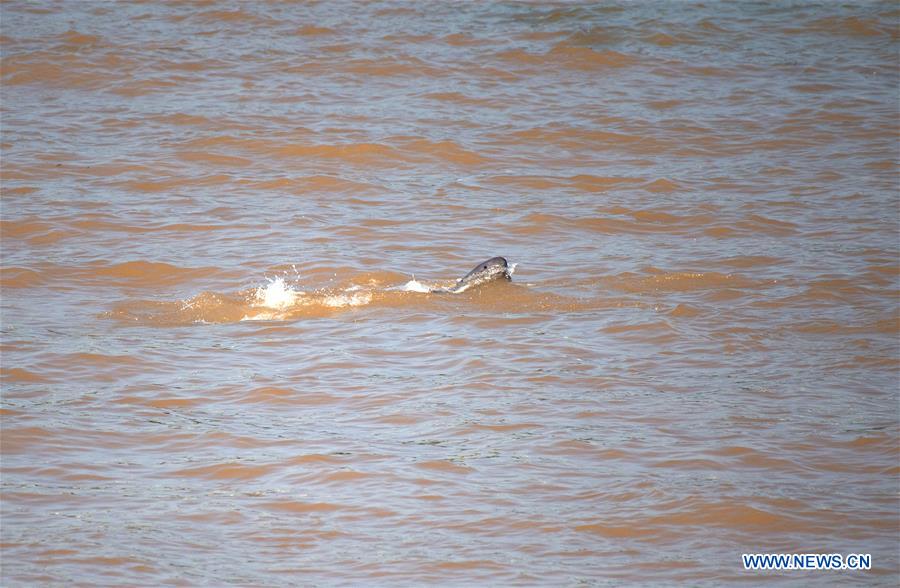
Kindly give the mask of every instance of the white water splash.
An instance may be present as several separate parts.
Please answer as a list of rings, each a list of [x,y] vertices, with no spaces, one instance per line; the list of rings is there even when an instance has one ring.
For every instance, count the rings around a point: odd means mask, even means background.
[[[262,306],[275,309],[286,309],[296,304],[297,300],[305,294],[302,291],[294,290],[291,286],[286,284],[283,277],[277,277],[269,280],[268,284],[257,288],[255,293],[256,301],[256,306]]]
[[[401,291],[411,292],[428,293],[432,291],[432,289],[414,278],[398,289]]]

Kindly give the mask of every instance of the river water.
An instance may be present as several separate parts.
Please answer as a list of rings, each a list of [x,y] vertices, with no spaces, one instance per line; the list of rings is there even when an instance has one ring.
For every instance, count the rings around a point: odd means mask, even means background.
[[[896,585],[900,576],[900,399],[898,121],[900,8],[889,2],[606,3],[602,6],[516,2],[29,2],[2,2],[2,418],[2,582],[3,586],[658,585]],[[871,553],[869,571],[744,571],[741,553]],[[517,265],[511,282],[493,282],[456,294],[430,294],[496,254]]]

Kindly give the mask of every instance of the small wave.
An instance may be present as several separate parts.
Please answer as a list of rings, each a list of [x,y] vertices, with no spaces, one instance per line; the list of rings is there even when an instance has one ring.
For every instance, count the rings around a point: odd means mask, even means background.
[[[244,10],[211,10],[196,14],[192,17],[198,20],[207,22],[224,24],[239,23],[260,27],[269,27],[278,25],[278,21],[272,18],[258,14],[251,13]]]
[[[648,181],[644,178],[630,177],[601,177],[583,174],[569,177],[545,176],[510,175],[499,175],[488,177],[487,182],[504,186],[512,186],[524,189],[537,190],[552,190],[567,189],[579,192],[591,193],[606,192],[617,188],[644,184]]]
[[[71,46],[75,47],[92,46],[98,45],[101,41],[100,37],[94,35],[84,34],[78,32],[74,30],[70,30],[56,37],[59,40],[63,42],[64,46]]]
[[[29,288],[38,286],[43,282],[43,278],[39,272],[23,267],[8,266],[10,267],[0,267],[0,285],[3,288]]]
[[[318,194],[326,194],[331,195],[343,193],[350,194],[369,194],[382,192],[386,189],[379,185],[349,180],[338,176],[314,175],[315,176],[285,177],[257,182],[251,182],[246,184],[256,190],[288,191],[299,195]]]
[[[548,53],[533,53],[519,49],[510,50],[501,52],[495,55],[500,59],[518,66],[554,67],[586,71],[619,68],[629,66],[639,62],[636,57],[611,50],[600,51],[587,47],[573,46],[561,43],[553,47]]]
[[[537,146],[544,148],[548,145],[572,151],[587,150],[593,152],[598,150],[609,151],[621,151],[643,155],[663,153],[676,147],[675,144],[659,135],[654,135],[650,129],[642,128],[607,130],[587,130],[571,127],[539,126],[510,133],[496,134],[493,139],[497,145],[506,145],[512,142],[516,145]]]
[[[637,275],[628,273],[610,277],[606,280],[613,289],[638,294],[654,294],[662,292],[688,292],[702,290],[740,289],[744,290],[765,288],[770,283],[754,281],[737,274],[731,273],[724,274],[719,272],[666,272],[649,267],[649,275]]]
[[[447,75],[446,69],[435,67],[413,56],[403,56],[399,58],[392,58],[370,59],[362,58],[334,64],[334,66],[349,74],[371,77],[396,77],[440,78]]]
[[[197,187],[223,185],[228,184],[233,182],[233,178],[229,175],[223,174],[214,174],[195,177],[176,176],[169,179],[158,180],[150,177],[141,179],[118,182],[115,185],[131,190],[139,192],[170,192],[174,190],[185,189],[192,186],[199,186]]]
[[[301,36],[315,36],[332,35],[336,33],[334,29],[327,27],[322,27],[311,25],[306,25],[294,30],[293,34]]]
[[[3,82],[5,86],[26,85],[35,85],[59,88],[102,88],[117,82],[117,76],[109,70],[112,64],[99,60],[93,61],[82,56],[77,52],[69,52],[64,47],[62,51],[42,50],[16,54],[3,58]],[[121,58],[113,65],[126,71],[136,66],[133,60]]]
[[[0,239],[12,238],[24,240],[33,245],[49,245],[66,238],[76,236],[77,232],[60,228],[45,222],[26,219],[20,221],[0,221]]]
[[[217,166],[242,167],[247,167],[253,165],[253,161],[246,158],[215,153],[204,152],[185,151],[178,153],[178,157],[184,161],[201,164],[207,164]]]

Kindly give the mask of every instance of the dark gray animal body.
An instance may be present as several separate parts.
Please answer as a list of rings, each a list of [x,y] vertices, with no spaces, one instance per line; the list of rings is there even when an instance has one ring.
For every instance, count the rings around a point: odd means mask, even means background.
[[[448,289],[436,289],[431,292],[460,293],[474,286],[490,281],[501,279],[509,281],[512,279],[509,270],[509,266],[507,260],[502,257],[495,257],[480,263],[468,273],[457,281],[456,285]]]

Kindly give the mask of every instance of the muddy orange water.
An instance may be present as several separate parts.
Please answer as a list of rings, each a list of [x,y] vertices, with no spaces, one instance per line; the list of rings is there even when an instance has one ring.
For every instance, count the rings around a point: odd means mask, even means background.
[[[0,4],[2,43],[2,522],[2,586],[659,585],[896,585],[900,577],[900,464],[898,370],[900,10],[895,3],[606,3],[602,5],[481,2],[11,2]],[[741,553],[871,553],[871,571],[745,572]],[[513,278],[452,294],[432,293],[496,254],[516,264]]]

